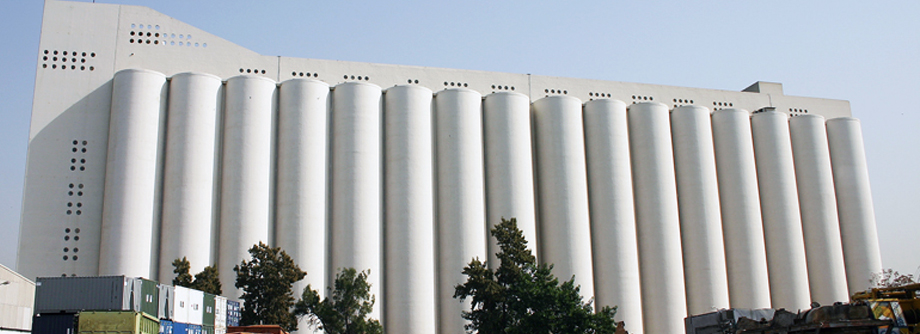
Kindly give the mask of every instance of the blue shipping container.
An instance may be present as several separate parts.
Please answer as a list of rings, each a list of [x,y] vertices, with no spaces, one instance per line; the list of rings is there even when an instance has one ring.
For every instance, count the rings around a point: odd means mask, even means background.
[[[227,311],[226,326],[239,326],[240,321],[241,317],[240,303],[237,301],[227,300]]]
[[[174,329],[173,322],[168,320],[160,320],[160,324],[159,331],[160,334],[174,334]]]
[[[188,324],[177,322],[173,322],[173,334],[188,334]]]
[[[199,325],[195,325],[189,324],[188,327],[188,334],[202,334],[202,327]]]

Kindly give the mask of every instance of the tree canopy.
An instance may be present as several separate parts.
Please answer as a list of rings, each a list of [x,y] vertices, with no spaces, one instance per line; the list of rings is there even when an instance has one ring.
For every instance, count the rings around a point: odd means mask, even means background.
[[[871,287],[880,288],[893,288],[915,283],[916,282],[912,274],[902,274],[889,268],[877,273],[873,273],[870,279]]]
[[[296,265],[291,257],[278,247],[273,248],[261,242],[249,249],[252,261],[243,261],[233,269],[237,274],[235,287],[242,289],[243,293],[241,297],[244,301],[241,313],[241,325],[278,324],[286,331],[297,331],[297,320],[291,310],[295,303],[295,299],[291,292],[293,283],[303,279],[306,273]]]
[[[307,316],[312,327],[323,330],[328,334],[356,334],[360,333],[375,334],[381,334],[383,330],[378,320],[368,318],[367,315],[372,312],[375,299],[369,292],[371,286],[367,281],[369,270],[358,273],[354,268],[344,268],[336,276],[334,283],[334,289],[330,287],[326,297],[321,300],[318,292],[309,285],[304,289],[301,299],[295,306],[294,314],[300,316]]]
[[[179,259],[175,259],[172,263],[176,277],[172,280],[173,285],[191,288],[215,295],[222,295],[222,286],[219,280],[218,272],[215,266],[206,266],[203,271],[196,274],[193,279],[190,273],[190,263],[186,257]]]
[[[574,277],[562,283],[553,275],[551,264],[538,264],[514,218],[508,220],[504,219],[489,232],[497,239],[501,251],[496,254],[501,264],[492,272],[485,263],[474,258],[462,271],[467,277],[466,283],[456,286],[454,297],[462,300],[472,298],[472,311],[463,311],[463,317],[471,322],[466,327],[467,331],[484,333],[616,333],[616,324],[613,318],[617,308],[603,307],[597,313],[593,312],[592,301],[584,302],[574,281]]]

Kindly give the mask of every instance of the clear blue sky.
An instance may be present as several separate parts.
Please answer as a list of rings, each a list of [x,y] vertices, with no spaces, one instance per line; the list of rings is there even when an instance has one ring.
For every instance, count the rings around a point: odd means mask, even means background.
[[[395,1],[240,1],[108,0],[99,2],[144,5],[262,54],[507,72],[733,90],[740,90],[757,80],[783,82],[786,94],[849,100],[855,117],[862,119],[884,266],[915,275],[920,269],[920,148],[920,1],[552,1]],[[30,115],[42,11],[42,0],[4,1],[0,16],[0,103],[0,263],[13,268],[15,260]]]

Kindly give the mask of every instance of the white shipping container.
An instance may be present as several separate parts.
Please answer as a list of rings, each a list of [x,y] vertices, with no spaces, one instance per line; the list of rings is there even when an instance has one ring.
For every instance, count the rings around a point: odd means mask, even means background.
[[[174,289],[174,298],[172,301],[174,313],[173,317],[173,321],[179,323],[188,323],[189,317],[189,293],[191,290],[185,287],[175,286]]]
[[[227,306],[227,298],[220,296],[215,296],[215,314],[214,327],[216,332],[222,329],[226,332]]]
[[[201,291],[192,289],[188,289],[188,316],[187,323],[195,325],[202,325],[203,321],[204,307],[203,303],[204,299],[204,293]]]

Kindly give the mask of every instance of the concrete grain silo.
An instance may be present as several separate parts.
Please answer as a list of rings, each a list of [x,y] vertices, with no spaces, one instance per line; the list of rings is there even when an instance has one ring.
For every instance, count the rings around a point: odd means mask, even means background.
[[[293,287],[298,295],[307,284],[324,293],[340,268],[370,269],[369,282],[376,302],[373,314],[392,333],[462,333],[469,304],[453,298],[453,288],[466,280],[462,268],[476,257],[495,269],[497,247],[487,230],[504,219],[515,218],[537,260],[552,265],[561,281],[573,277],[593,307],[618,306],[617,317],[631,333],[680,333],[685,316],[718,308],[806,308],[810,302],[831,303],[867,286],[870,275],[882,269],[861,130],[846,101],[784,95],[781,84],[760,82],[738,91],[395,65],[386,65],[262,55],[144,7],[50,1],[45,6],[38,60],[23,203],[18,269],[27,276],[130,275],[172,280],[171,260],[187,256],[194,271],[216,264],[227,296],[235,297],[233,266],[249,258],[248,249],[259,242],[283,248],[308,275]]]

